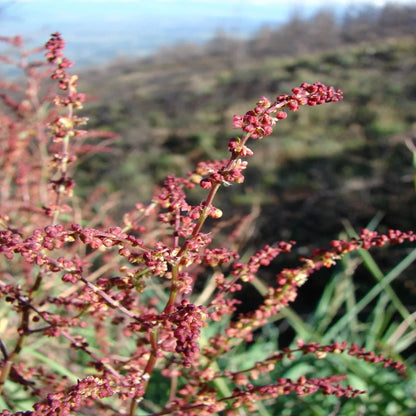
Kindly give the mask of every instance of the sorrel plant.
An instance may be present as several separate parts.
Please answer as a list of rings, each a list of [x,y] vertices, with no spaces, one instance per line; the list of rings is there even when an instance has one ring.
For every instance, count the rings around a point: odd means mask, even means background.
[[[329,249],[317,249],[308,257],[300,258],[298,266],[281,270],[256,310],[237,314],[238,301],[234,296],[255,278],[260,268],[268,265],[280,254],[290,252],[295,242],[279,242],[261,248],[246,261],[241,260],[233,245],[239,237],[238,226],[229,239],[219,239],[221,209],[213,205],[219,188],[244,182],[243,172],[253,152],[248,146],[250,140],[261,140],[287,117],[287,111],[298,111],[300,107],[334,103],[342,100],[342,92],[321,83],[305,84],[271,101],[262,96],[255,107],[243,116],[234,116],[233,126],[242,133],[228,141],[229,159],[200,162],[194,171],[182,178],[171,175],[156,189],[150,205],[140,203],[117,224],[107,212],[117,198],[110,198],[97,211],[96,206],[103,199],[93,193],[86,201],[79,201],[74,192],[73,172],[79,158],[108,148],[101,142],[109,137],[79,129],[87,120],[76,115],[87,97],[77,91],[77,76],[67,74],[72,62],[63,56],[64,42],[59,33],[54,33],[46,45],[47,64],[40,61],[28,62],[29,53],[24,52],[20,37],[1,39],[23,51],[18,66],[24,70],[25,80],[0,84],[3,104],[0,120],[1,137],[0,288],[1,302],[0,331],[0,390],[3,404],[7,406],[1,415],[153,415],[236,415],[259,414],[263,402],[269,404],[290,394],[298,395],[323,394],[353,399],[364,392],[343,383],[347,376],[330,374],[326,377],[289,379],[270,376],[277,365],[285,359],[295,360],[306,354],[322,361],[327,355],[346,354],[378,366],[390,367],[405,378],[406,366],[383,355],[364,349],[348,340],[327,345],[299,340],[296,347],[276,351],[253,364],[232,371],[222,364],[229,354],[242,343],[256,342],[253,333],[269,323],[278,312],[296,299],[298,290],[316,270],[332,266],[346,254],[362,249],[415,241],[415,233],[390,230],[386,235],[364,229],[358,238],[331,241]],[[191,205],[186,198],[197,185],[206,190],[206,197],[199,205]],[[160,388],[158,403],[148,394]],[[3,61],[13,64],[13,60],[3,56]],[[210,328],[221,328],[216,334]]]

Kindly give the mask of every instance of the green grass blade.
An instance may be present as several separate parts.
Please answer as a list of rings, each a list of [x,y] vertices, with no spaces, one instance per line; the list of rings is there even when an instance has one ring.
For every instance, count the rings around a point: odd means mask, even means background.
[[[25,348],[25,352],[33,356],[47,365],[58,374],[62,376],[66,376],[70,380],[75,383],[80,379],[73,373],[65,367],[54,360],[39,352],[34,349],[30,346]]]
[[[325,335],[325,341],[328,342],[334,339],[344,326],[356,315],[360,312],[383,291],[388,295],[390,300],[403,319],[408,319],[410,314],[389,284],[394,280],[416,260],[416,249],[414,249],[399,263],[387,274],[384,277],[383,275],[372,257],[366,250],[360,250],[359,253],[362,258],[364,263],[378,282],[370,291],[335,324],[332,327]],[[416,329],[416,323],[411,321],[410,326],[414,329]]]

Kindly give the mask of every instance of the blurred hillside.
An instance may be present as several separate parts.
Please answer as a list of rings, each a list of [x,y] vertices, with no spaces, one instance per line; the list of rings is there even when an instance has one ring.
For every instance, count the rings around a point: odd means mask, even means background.
[[[220,193],[217,203],[229,217],[238,212],[249,212],[254,204],[260,204],[261,214],[255,234],[257,239],[268,243],[282,239],[296,239],[306,246],[312,241],[325,243],[343,230],[342,220],[349,220],[356,228],[365,227],[376,215],[382,217],[383,226],[393,228],[414,228],[416,203],[412,154],[404,142],[416,138],[416,6],[390,6],[380,9],[368,8],[346,16],[341,23],[330,13],[322,12],[308,20],[296,18],[278,29],[266,28],[249,41],[235,40],[222,33],[202,48],[191,43],[164,50],[146,59],[116,61],[105,67],[91,68],[81,75],[82,89],[96,98],[84,109],[90,120],[89,125],[117,132],[123,138],[114,145],[114,153],[99,155],[82,166],[78,179],[84,192],[97,183],[122,192],[124,205],[119,212],[133,206],[135,202],[149,200],[153,186],[171,172],[185,175],[200,159],[227,158],[227,140],[237,133],[231,127],[232,115],[246,113],[262,94],[273,98],[304,82],[320,81],[341,88],[345,94],[344,102],[290,113],[288,119],[277,126],[274,135],[251,145],[255,153],[250,162],[244,185],[231,187]]]

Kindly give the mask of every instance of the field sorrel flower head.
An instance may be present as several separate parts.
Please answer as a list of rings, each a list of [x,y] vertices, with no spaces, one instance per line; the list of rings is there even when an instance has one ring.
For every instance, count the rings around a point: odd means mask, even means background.
[[[256,343],[256,331],[273,321],[279,311],[296,299],[298,290],[316,270],[333,265],[345,255],[356,250],[415,241],[414,232],[389,231],[386,235],[365,230],[356,238],[332,241],[330,249],[317,249],[308,257],[300,258],[300,266],[282,269],[269,287],[259,280],[259,270],[270,265],[276,257],[291,251],[295,241],[277,242],[259,249],[252,255],[241,257],[232,241],[217,243],[218,227],[209,228],[207,219],[220,220],[223,212],[212,204],[220,186],[243,182],[247,159],[254,154],[247,145],[249,139],[260,139],[271,134],[276,125],[287,117],[286,111],[297,111],[302,107],[336,102],[342,99],[342,92],[321,83],[304,84],[272,102],[263,96],[245,116],[234,116],[233,127],[242,130],[241,137],[234,137],[228,142],[229,159],[202,162],[183,179],[170,174],[155,191],[150,205],[138,204],[118,222],[103,210],[93,215],[95,199],[73,204],[75,182],[70,174],[76,160],[74,148],[90,136],[79,128],[86,120],[76,115],[86,97],[77,91],[77,76],[68,74],[71,63],[64,55],[64,41],[59,33],[54,33],[46,46],[46,58],[50,65],[49,76],[57,84],[58,94],[48,98],[53,104],[39,126],[39,112],[18,125],[12,118],[20,109],[2,96],[9,109],[0,114],[1,120],[12,127],[1,132],[7,141],[16,144],[16,124],[21,131],[32,131],[34,124],[42,133],[42,140],[30,142],[48,156],[40,160],[52,170],[35,168],[30,153],[20,153],[29,169],[31,193],[26,195],[7,159],[16,149],[12,146],[1,148],[3,190],[0,217],[0,289],[1,311],[7,323],[0,340],[0,392],[6,409],[0,414],[33,416],[89,414],[134,416],[140,410],[151,416],[172,415],[183,416],[223,414],[229,416],[254,414],[291,394],[302,396],[318,393],[352,399],[364,391],[343,384],[346,375],[329,374],[323,377],[283,377],[279,366],[285,361],[307,355],[319,360],[343,354],[371,364],[394,368],[400,375],[405,375],[404,364],[347,342],[299,342],[296,346],[265,353],[259,360],[230,365],[232,354],[246,342]],[[247,312],[240,312],[238,294],[246,284],[263,290],[260,305]],[[199,184],[208,194],[197,206],[189,202],[189,193]],[[231,233],[230,240],[237,239],[238,233]]]
[[[275,102],[271,103],[267,97],[261,97],[256,106],[253,110],[249,111],[243,116],[234,115],[233,126],[237,129],[242,129],[245,133],[250,133],[250,137],[254,139],[260,139],[271,134],[274,126],[278,120],[282,120],[286,118],[288,114],[282,109],[286,108],[291,111],[298,111],[301,105],[306,105],[313,106],[326,103],[340,101],[343,97],[342,91],[336,90],[332,86],[328,87],[319,82],[312,84],[304,83],[299,87],[293,88],[291,95],[286,94],[278,96]]]
[[[300,87],[293,88],[291,95],[286,94],[278,96],[274,102],[265,97],[261,97],[254,109],[249,111],[243,116],[239,115],[235,115],[233,121],[234,129],[243,129],[243,136],[230,139],[228,145],[231,156],[227,164],[217,169],[206,166],[208,172],[212,171],[208,177],[203,179],[200,184],[204,188],[209,189],[215,184],[227,184],[231,182],[241,183],[245,180],[242,171],[247,167],[247,162],[241,161],[242,157],[253,156],[252,150],[246,146],[248,139],[261,139],[265,136],[271,135],[274,127],[279,120],[284,120],[287,116],[285,109],[292,111],[298,111],[300,107],[304,105],[313,106],[326,103],[337,102],[343,99],[343,95],[341,91],[337,90],[333,87],[328,87],[319,82],[312,84],[303,83]]]

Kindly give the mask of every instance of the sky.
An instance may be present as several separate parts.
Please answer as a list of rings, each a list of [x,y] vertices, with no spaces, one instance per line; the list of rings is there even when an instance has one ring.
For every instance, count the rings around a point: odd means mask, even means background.
[[[67,42],[67,55],[82,64],[97,62],[97,56],[107,59],[119,56],[144,56],[162,47],[168,47],[173,44],[190,40],[199,43],[209,40],[219,29],[238,37],[248,37],[266,25],[274,27],[285,22],[295,14],[305,17],[310,16],[323,9],[329,9],[341,16],[347,8],[358,8],[363,2],[381,5],[386,0],[197,0],[0,0],[0,36],[21,34],[31,46],[43,45],[52,32],[59,31]],[[399,0],[399,2],[416,4],[416,0]]]

